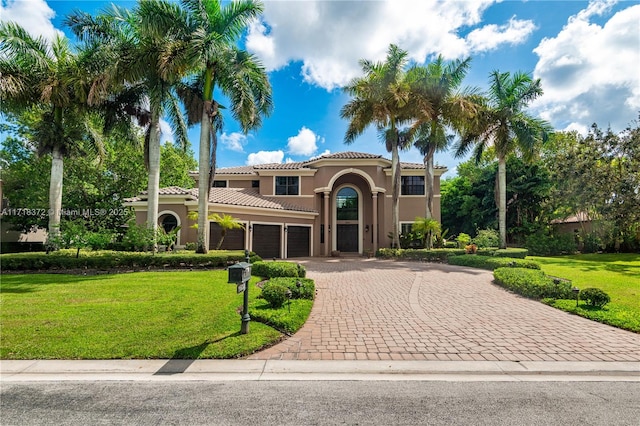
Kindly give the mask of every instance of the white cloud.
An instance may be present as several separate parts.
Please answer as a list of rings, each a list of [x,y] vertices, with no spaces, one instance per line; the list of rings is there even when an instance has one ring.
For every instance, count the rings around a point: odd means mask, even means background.
[[[220,137],[220,141],[224,147],[230,150],[238,152],[244,152],[244,147],[247,143],[247,136],[242,133],[234,132],[228,135],[224,132]]]
[[[545,94],[532,105],[557,128],[564,128],[577,130],[595,123],[602,127],[611,126],[614,131],[622,130],[635,118],[640,107],[640,74],[637,67],[640,62],[640,38],[637,33],[640,20],[640,5],[633,5],[617,12],[602,26],[590,21],[593,16],[607,14],[612,3],[594,1],[585,9],[570,18],[557,36],[543,39],[534,50],[539,59],[534,71],[534,76],[541,79]]]
[[[162,118],[159,123],[161,135],[160,138],[161,143],[170,142],[170,143],[174,143],[173,131],[170,124]]]
[[[288,153],[295,155],[299,155],[308,156],[314,154],[317,150],[317,143],[320,139],[313,131],[303,126],[299,131],[298,135],[288,138]]]
[[[358,62],[362,58],[373,60],[384,60],[389,43],[395,43],[408,51],[410,59],[422,63],[431,55],[441,54],[447,59],[459,58],[478,52],[494,49],[504,43],[520,43],[533,31],[534,25],[529,21],[522,21],[512,17],[506,25],[481,27],[469,38],[462,37],[458,32],[480,25],[482,14],[495,0],[458,1],[391,0],[359,2],[311,0],[307,1],[282,1],[266,2],[262,21],[254,23],[250,28],[247,39],[247,48],[259,56],[269,70],[279,69],[294,61],[302,61],[302,75],[306,81],[329,90],[343,86],[362,72]]]
[[[274,163],[282,163],[284,157],[284,153],[281,149],[277,151],[261,151],[254,153],[249,154],[247,158],[246,165],[252,165]]]
[[[17,23],[27,30],[33,36],[42,36],[48,40],[52,40],[56,34],[64,36],[62,31],[55,29],[51,21],[55,17],[55,13],[44,0],[32,0],[28,1],[20,0],[3,0],[0,4],[0,16],[3,21],[13,21]]]
[[[507,24],[501,25],[487,25],[479,29],[473,30],[468,34],[467,39],[472,50],[477,51],[485,51],[494,50],[502,44],[511,44],[513,45],[523,43],[536,28],[532,21],[526,21],[518,20],[512,17]]]

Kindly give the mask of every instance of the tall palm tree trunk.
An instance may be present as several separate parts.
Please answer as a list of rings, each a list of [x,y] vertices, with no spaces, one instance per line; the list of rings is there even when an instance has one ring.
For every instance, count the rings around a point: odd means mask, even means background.
[[[502,249],[506,248],[506,175],[506,159],[502,156],[500,156],[498,162],[498,171],[499,209],[499,224],[500,244],[500,248]]]
[[[393,203],[392,210],[392,224],[393,236],[392,243],[393,247],[400,248],[400,240],[399,236],[400,232],[399,221],[399,198],[401,178],[399,159],[398,144],[397,138],[392,144],[392,203]]]
[[[205,101],[202,114],[200,138],[199,158],[198,211],[198,232],[196,253],[208,253],[208,236],[209,232],[208,209],[210,152],[210,143],[211,123],[209,115],[209,111],[211,107],[211,101]]]
[[[148,157],[149,161],[148,188],[147,227],[156,231],[158,227],[159,184],[160,182],[160,138],[159,115],[158,110],[154,108],[150,124],[149,135]],[[157,251],[157,244],[154,236],[154,243],[153,252]]]
[[[433,209],[434,187],[434,164],[433,159],[435,151],[435,145],[432,146],[430,145],[426,154],[423,159],[425,167],[425,178],[426,206],[425,217],[429,219],[433,219]]]
[[[54,240],[59,235],[60,231],[62,200],[63,174],[63,157],[61,147],[55,144],[52,151],[52,158],[49,193],[49,219],[48,226],[49,240]]]

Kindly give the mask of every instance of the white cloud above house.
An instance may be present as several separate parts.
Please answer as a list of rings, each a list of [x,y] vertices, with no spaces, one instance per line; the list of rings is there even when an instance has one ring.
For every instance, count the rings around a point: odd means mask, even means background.
[[[472,54],[495,49],[501,45],[522,43],[534,31],[535,26],[531,21],[521,20],[514,16],[502,25],[481,26],[482,14],[495,0],[456,1],[389,0],[366,2],[353,2],[313,0],[292,2],[266,2],[262,21],[254,23],[250,28],[246,43],[248,49],[258,55],[269,70],[281,69],[293,61],[302,61],[302,75],[307,82],[330,90],[342,86],[362,72],[357,62],[362,58],[384,60],[389,43],[395,43],[408,50],[410,59],[423,63],[430,55],[441,54],[447,59],[461,58]],[[465,37],[460,32],[476,25],[481,25]]]
[[[593,1],[583,10],[568,19],[567,23],[556,36],[543,39],[533,51],[540,57],[534,71],[534,76],[541,79],[545,94],[532,105],[558,129],[583,130],[594,122],[603,127],[610,126],[615,131],[623,130],[635,118],[640,107],[640,39],[638,27],[640,20],[640,5],[633,5],[617,12],[601,25],[594,22],[596,17],[606,17],[614,1]]]
[[[282,163],[284,158],[284,153],[281,149],[276,151],[261,151],[254,153],[249,154],[246,161],[246,165],[268,164],[271,163]]]
[[[166,120],[162,119],[161,118],[159,123],[160,131],[160,142],[163,144],[167,142],[172,143],[176,142],[175,141],[172,127],[171,126]]]
[[[292,155],[309,156],[315,153],[318,148],[317,143],[321,140],[313,131],[303,126],[299,131],[297,135],[292,137],[289,137],[287,146],[288,150],[287,152]]]
[[[0,4],[0,18],[4,21],[12,21],[17,23],[24,28],[33,36],[43,36],[45,39],[52,40],[56,34],[62,36],[64,35],[62,31],[55,29],[52,20],[55,16],[55,11],[49,6],[45,0],[31,0],[27,1],[21,0],[3,0]]]
[[[248,142],[247,136],[245,134],[238,132],[233,132],[229,134],[223,133],[220,137],[220,143],[227,149],[240,153],[244,152],[244,147]]]

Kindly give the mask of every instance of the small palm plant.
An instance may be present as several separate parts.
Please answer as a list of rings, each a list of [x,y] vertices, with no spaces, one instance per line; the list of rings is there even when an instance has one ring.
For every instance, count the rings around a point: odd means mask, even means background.
[[[215,250],[220,250],[227,233],[227,231],[235,229],[244,229],[244,225],[231,215],[223,214],[212,213],[208,215],[208,220],[217,223],[221,228],[221,234],[220,239],[217,244]],[[198,227],[198,219],[199,215],[197,211],[192,211],[188,213],[188,218],[197,222],[190,227],[197,229]]]
[[[430,250],[432,247],[433,240],[435,236],[441,234],[441,226],[439,222],[434,219],[425,217],[416,217],[412,227],[412,231],[419,233],[423,236],[423,245],[425,248]]]

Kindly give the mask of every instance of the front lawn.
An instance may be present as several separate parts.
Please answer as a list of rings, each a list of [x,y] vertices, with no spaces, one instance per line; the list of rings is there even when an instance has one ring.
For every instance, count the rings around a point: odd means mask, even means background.
[[[554,257],[527,257],[541,264],[542,269],[546,274],[571,280],[573,285],[581,289],[592,287],[600,288],[611,296],[611,302],[602,309],[590,308],[582,301],[577,309],[574,301],[560,300],[549,303],[553,306],[598,321],[636,332],[640,332],[640,254],[586,254]]]
[[[150,272],[89,276],[53,274],[5,274],[1,275],[0,320],[2,331],[0,359],[64,359],[233,358],[249,354],[282,338],[282,334],[273,328],[252,320],[249,335],[239,334],[241,322],[238,310],[242,305],[242,294],[237,294],[235,285],[227,284],[227,271],[223,270],[190,272]],[[258,278],[251,278],[250,298],[253,302],[261,290],[254,285]]]

